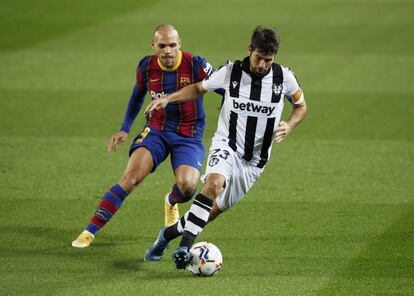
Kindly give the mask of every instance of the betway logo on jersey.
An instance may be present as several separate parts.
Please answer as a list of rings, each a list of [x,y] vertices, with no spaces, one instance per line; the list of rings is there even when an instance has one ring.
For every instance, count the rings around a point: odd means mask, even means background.
[[[160,93],[157,93],[153,91],[150,91],[150,93],[153,99],[159,99],[168,95],[169,94],[165,94],[164,91]]]
[[[273,112],[275,110],[276,106],[272,107],[262,105],[251,102],[243,103],[239,102],[235,102],[237,101],[233,99],[233,108],[236,110],[252,112],[257,113],[265,114],[268,116],[270,116]]]

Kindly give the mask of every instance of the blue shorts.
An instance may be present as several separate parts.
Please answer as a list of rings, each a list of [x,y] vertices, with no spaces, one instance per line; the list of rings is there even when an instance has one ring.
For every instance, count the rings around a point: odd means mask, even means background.
[[[199,171],[201,170],[205,155],[205,148],[200,138],[193,138],[184,136],[172,131],[165,131],[161,132],[145,127],[143,131],[137,135],[130,146],[129,155],[131,156],[136,149],[140,147],[146,147],[151,153],[153,160],[153,167],[152,171],[154,171],[162,161],[163,162],[171,153],[171,164],[174,171],[181,165],[187,165],[193,167]]]

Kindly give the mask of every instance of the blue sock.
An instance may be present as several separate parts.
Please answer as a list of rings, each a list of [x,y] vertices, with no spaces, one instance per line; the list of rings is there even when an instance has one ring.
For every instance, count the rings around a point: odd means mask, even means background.
[[[175,205],[177,203],[184,203],[192,199],[196,191],[196,189],[189,195],[187,196],[182,193],[179,189],[177,185],[178,184],[174,184],[172,188],[171,192],[168,198],[169,202],[171,205]]]
[[[124,200],[128,195],[128,193],[124,191],[120,185],[116,184],[107,191],[103,196],[98,208],[92,218],[90,223],[87,227],[86,230],[93,234],[94,234],[106,225],[107,221],[108,222],[121,206]]]

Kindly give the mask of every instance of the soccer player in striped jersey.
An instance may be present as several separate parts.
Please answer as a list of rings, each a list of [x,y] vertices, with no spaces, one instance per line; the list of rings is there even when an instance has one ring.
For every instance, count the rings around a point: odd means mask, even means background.
[[[151,117],[147,116],[147,122],[142,131],[134,139],[129,151],[130,157],[125,171],[118,183],[111,187],[103,196],[101,201],[88,226],[72,243],[73,247],[81,248],[88,247],[94,238],[96,233],[110,220],[120,207],[127,196],[152,172],[170,155],[176,182],[165,198],[165,225],[171,225],[176,223],[179,217],[177,204],[188,201],[193,197],[205,154],[205,150],[202,140],[205,124],[205,116],[202,96],[197,96],[196,100],[170,104],[167,108],[153,112]],[[205,59],[187,52],[180,50],[181,40],[175,26],[164,24],[155,28],[152,44],[155,54],[141,59],[136,72],[136,83],[133,90],[120,131],[112,135],[108,143],[108,151],[116,150],[117,146],[126,140],[131,127],[143,104],[146,93],[150,93],[152,100],[157,100],[186,86],[201,81],[212,73],[213,69]]]
[[[273,62],[279,47],[279,36],[274,29],[259,26],[254,30],[249,47],[249,56],[239,61],[229,62],[203,81],[187,87],[158,101],[153,101],[145,110],[149,113],[160,110],[175,102],[184,102],[220,87],[226,91],[218,122],[218,127],[212,140],[205,174],[202,179],[204,183],[201,193],[196,196],[190,209],[177,223],[160,231],[156,241],[146,252],[145,256],[160,259],[170,240],[182,235],[181,242],[172,257],[177,269],[184,269],[191,259],[189,249],[206,224],[239,202],[258,179],[269,159],[273,142],[281,143],[287,136],[303,119],[307,109],[303,93],[293,73],[287,68]],[[289,118],[286,122],[281,120],[285,97],[291,102],[293,107]]]

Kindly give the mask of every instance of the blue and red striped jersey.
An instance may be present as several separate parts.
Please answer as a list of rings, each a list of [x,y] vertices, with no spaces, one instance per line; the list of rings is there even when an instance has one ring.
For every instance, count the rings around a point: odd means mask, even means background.
[[[124,121],[122,125],[121,130],[128,132],[135,118],[142,106],[146,92],[150,93],[152,100],[157,99],[180,89],[187,85],[199,82],[210,75],[213,71],[212,67],[205,59],[187,52],[180,52],[178,58],[177,65],[171,69],[166,69],[160,64],[156,55],[148,56],[144,57],[139,63],[136,76],[136,83],[129,103]],[[174,131],[185,136],[192,137],[202,137],[205,125],[205,114],[203,104],[203,97],[199,97],[195,100],[182,103],[169,103],[166,108],[154,111],[151,117],[147,117],[147,125],[151,128],[161,131],[167,130]]]

